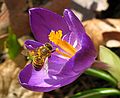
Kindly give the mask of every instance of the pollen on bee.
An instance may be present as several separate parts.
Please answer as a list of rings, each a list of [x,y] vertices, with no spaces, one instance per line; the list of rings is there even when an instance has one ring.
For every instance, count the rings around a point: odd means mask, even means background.
[[[29,55],[32,56],[36,53],[32,50],[30,52],[29,50]]]

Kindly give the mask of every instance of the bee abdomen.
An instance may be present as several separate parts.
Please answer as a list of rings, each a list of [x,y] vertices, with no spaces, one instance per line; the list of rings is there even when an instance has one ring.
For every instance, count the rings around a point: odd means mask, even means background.
[[[44,59],[43,59],[39,57],[34,57],[32,64],[35,69],[36,70],[40,70],[44,64]]]

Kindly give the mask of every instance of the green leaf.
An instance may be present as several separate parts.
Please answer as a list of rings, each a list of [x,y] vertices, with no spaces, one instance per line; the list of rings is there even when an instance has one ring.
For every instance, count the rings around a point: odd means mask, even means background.
[[[108,64],[108,68],[106,69],[118,82],[118,87],[120,87],[120,58],[113,52],[107,48],[103,46],[100,46],[100,50],[99,57],[101,61],[107,64]]]
[[[103,96],[116,95],[120,95],[120,91],[116,89],[112,88],[96,88],[98,89],[93,89],[82,92],[80,92],[71,97],[72,98],[99,98]]]
[[[90,68],[87,70],[86,70],[85,74],[97,77],[105,80],[109,82],[113,85],[116,86],[117,84],[117,82],[111,75],[104,71],[96,69]]]
[[[16,35],[12,32],[11,28],[8,28],[8,30],[9,34],[7,39],[5,43],[9,57],[12,59],[13,59],[17,56],[20,51],[20,46],[17,39]]]

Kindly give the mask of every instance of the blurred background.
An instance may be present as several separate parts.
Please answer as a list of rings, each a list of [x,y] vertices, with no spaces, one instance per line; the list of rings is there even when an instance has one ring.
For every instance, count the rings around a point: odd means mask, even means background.
[[[18,81],[18,77],[17,77],[20,70],[24,67],[27,62],[26,57],[24,57],[21,53],[22,48],[23,50],[24,45],[24,41],[27,39],[34,39],[30,29],[28,13],[29,8],[36,7],[41,7],[49,9],[57,13],[62,15],[64,9],[66,8],[70,8],[77,16],[82,22],[88,35],[89,35],[94,43],[95,46],[97,51],[99,52],[99,47],[100,45],[104,45],[106,46],[113,51],[119,56],[120,56],[120,0],[0,0],[0,98],[69,98],[69,97],[77,92],[87,90],[91,88],[100,87],[109,87],[110,85],[105,81],[95,77],[89,76],[85,74],[84,73],[81,77],[71,84],[56,90],[47,93],[33,92],[25,89],[21,87]],[[103,97],[106,98],[120,98],[120,96],[112,97],[108,96],[110,97]]]

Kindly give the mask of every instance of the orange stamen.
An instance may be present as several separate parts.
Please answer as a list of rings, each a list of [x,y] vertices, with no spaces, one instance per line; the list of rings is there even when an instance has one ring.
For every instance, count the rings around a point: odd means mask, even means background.
[[[70,55],[69,57],[75,56],[74,55],[77,51],[74,47],[64,40],[62,40],[62,31],[60,30],[56,31],[58,32],[52,31],[50,32],[49,36],[49,40],[56,44],[57,45],[67,53]],[[59,53],[61,54],[60,50]],[[62,55],[64,55],[63,52]]]
[[[71,56],[62,52],[57,48],[56,47],[56,52],[61,55],[68,58],[71,58]]]

